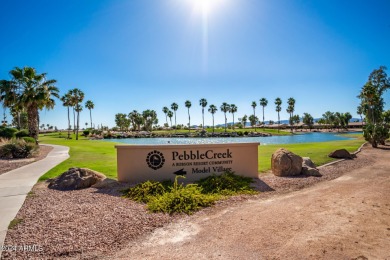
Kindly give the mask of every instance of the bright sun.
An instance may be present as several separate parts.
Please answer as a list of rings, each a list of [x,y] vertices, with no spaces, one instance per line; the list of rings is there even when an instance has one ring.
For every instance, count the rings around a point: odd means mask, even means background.
[[[201,12],[206,15],[208,14],[216,8],[218,4],[221,0],[192,0],[194,4],[196,10],[200,12]]]

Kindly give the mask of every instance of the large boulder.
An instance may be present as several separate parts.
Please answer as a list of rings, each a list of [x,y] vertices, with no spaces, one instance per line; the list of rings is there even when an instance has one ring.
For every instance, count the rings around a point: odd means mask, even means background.
[[[322,176],[319,171],[316,167],[316,166],[309,157],[303,157],[302,168],[302,174],[309,176],[321,177]]]
[[[271,161],[271,165],[272,171],[274,175],[282,177],[287,176],[293,176],[301,174],[302,168],[302,166],[303,158],[285,149],[281,148],[274,152],[272,156]]]
[[[336,150],[332,152],[328,155],[328,157],[342,159],[351,159],[354,157],[345,149],[338,149],[340,150]]]
[[[101,182],[107,177],[103,174],[86,168],[69,168],[69,170],[63,173],[56,178],[50,181],[49,188],[61,190],[74,190],[88,188]]]

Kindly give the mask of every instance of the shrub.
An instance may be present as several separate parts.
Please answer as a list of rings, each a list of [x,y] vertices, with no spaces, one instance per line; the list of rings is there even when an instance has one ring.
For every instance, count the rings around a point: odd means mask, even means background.
[[[149,201],[152,196],[156,196],[161,195],[166,191],[164,186],[162,183],[154,181],[147,181],[137,185],[134,187],[126,189],[122,191],[124,193],[124,197],[126,197],[136,201],[145,203],[149,202]]]
[[[88,136],[90,133],[90,131],[88,130],[83,130],[83,134],[84,136]]]
[[[219,194],[223,195],[246,194],[251,194],[258,193],[249,185],[253,182],[252,178],[240,176],[228,171],[220,175],[213,175],[202,179],[197,182],[202,189],[204,193]]]
[[[34,139],[34,143],[28,143],[23,140],[17,139],[12,139],[7,141],[3,141],[0,147],[0,158],[10,159],[15,158],[26,158],[32,155],[38,148],[39,147],[35,144],[35,140]]]
[[[243,132],[241,131],[239,131],[237,132],[238,136],[243,136]]]
[[[29,134],[28,130],[24,129],[21,130],[15,133],[15,137],[20,138],[24,137],[28,137],[29,135]]]
[[[21,138],[27,143],[34,143],[35,145],[36,141],[33,137],[27,137],[29,136]]]
[[[102,130],[94,129],[91,131],[91,134],[97,135],[101,135],[102,134]]]
[[[0,138],[5,138],[10,139],[16,136],[15,135],[15,134],[18,130],[14,128],[5,127],[1,126],[3,127],[0,127]]]
[[[185,186],[182,184],[178,184],[178,178],[185,178],[182,176],[177,176],[174,183],[167,181],[162,182],[148,181],[122,191],[126,197],[139,202],[147,203],[148,209],[153,212],[162,212],[171,214],[176,213],[183,213],[190,214],[198,210],[203,207],[207,207],[213,204],[217,200],[229,195],[242,194],[252,194],[257,193],[249,186],[253,179],[246,177],[238,176],[231,172],[226,172],[219,176],[214,175],[201,180],[196,184],[189,184]]]
[[[177,184],[177,178],[180,176],[177,176],[173,187],[170,192],[166,192],[159,196],[151,197],[148,203],[148,207],[150,211],[155,212],[162,212],[171,214],[174,213],[183,213],[190,214],[198,210],[203,207],[207,207],[212,205],[220,197],[213,195],[207,194],[203,194],[201,189],[198,185],[194,184],[190,184],[186,186],[180,185]]]

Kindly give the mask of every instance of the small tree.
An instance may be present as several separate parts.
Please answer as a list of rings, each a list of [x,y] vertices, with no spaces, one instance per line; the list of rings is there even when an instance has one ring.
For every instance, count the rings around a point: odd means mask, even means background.
[[[312,115],[308,113],[304,113],[303,119],[303,123],[307,125],[307,127],[308,125],[310,132],[314,124],[314,120],[312,116],[310,116]]]
[[[375,69],[369,76],[367,83],[363,86],[359,96],[357,97],[361,99],[361,106],[366,119],[367,123],[363,128],[363,134],[366,140],[370,142],[375,149],[377,147],[378,143],[385,144],[385,140],[389,137],[389,128],[387,124],[383,121],[384,104],[383,95],[386,90],[390,88],[390,78],[386,75],[386,66],[382,66],[378,69]]]
[[[249,117],[249,121],[252,127],[254,127],[258,121],[258,118],[254,115],[250,115]]]

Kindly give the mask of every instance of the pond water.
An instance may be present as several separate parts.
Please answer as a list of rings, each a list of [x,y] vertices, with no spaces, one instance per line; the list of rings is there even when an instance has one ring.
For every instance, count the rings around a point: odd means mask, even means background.
[[[282,136],[260,137],[226,137],[204,138],[138,138],[116,139],[104,139],[104,141],[117,142],[127,144],[149,145],[158,144],[195,144],[236,143],[255,142],[259,142],[263,145],[272,144],[287,144],[298,143],[321,142],[342,140],[346,140],[355,139],[352,137],[348,137],[348,135],[340,135],[337,133],[320,133],[316,132],[314,133],[296,134],[292,135]]]

